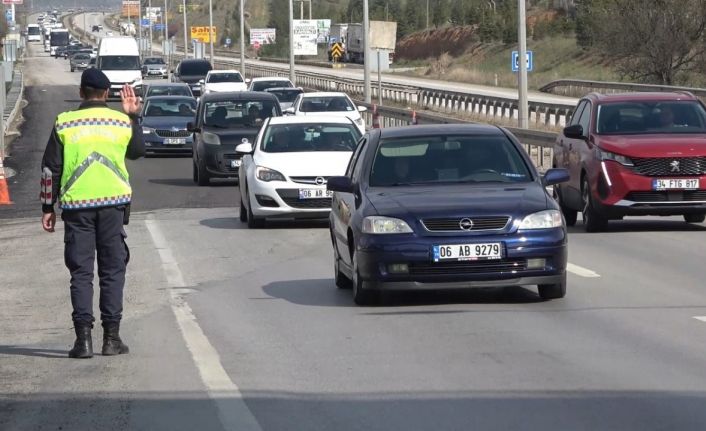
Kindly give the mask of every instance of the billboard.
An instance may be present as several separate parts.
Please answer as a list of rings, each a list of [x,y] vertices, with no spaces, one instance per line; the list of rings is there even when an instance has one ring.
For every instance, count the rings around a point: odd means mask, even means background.
[[[160,21],[161,21],[161,8],[159,7],[155,7],[149,8],[145,8],[144,20],[145,19],[149,20],[149,22],[154,23]]]
[[[122,3],[121,15],[124,17],[133,17],[137,18],[140,13],[140,0],[123,0]]]
[[[261,45],[273,44],[276,43],[276,29],[272,28],[254,28],[250,30],[250,44],[258,46]]]
[[[293,31],[294,35],[293,39],[294,45],[294,56],[306,56],[317,55],[318,51],[317,50],[318,26],[317,20],[294,20]]]
[[[331,25],[331,19],[318,19],[317,22],[317,43],[322,44],[327,43],[329,37]]]
[[[208,26],[191,26],[190,29],[190,35],[192,40],[196,40],[202,43],[210,43],[210,32]],[[217,29],[214,25],[212,28],[214,43],[217,43]]]

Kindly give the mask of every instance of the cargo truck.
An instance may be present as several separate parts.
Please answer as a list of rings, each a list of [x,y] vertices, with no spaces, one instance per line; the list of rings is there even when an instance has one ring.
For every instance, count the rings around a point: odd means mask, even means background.
[[[388,66],[393,61],[396,44],[397,23],[386,21],[370,21],[369,35],[370,37],[370,48],[373,53],[379,50],[386,53],[389,61]],[[346,47],[344,60],[349,62],[363,64],[365,55],[364,50],[363,25],[356,23],[347,25],[345,43]]]

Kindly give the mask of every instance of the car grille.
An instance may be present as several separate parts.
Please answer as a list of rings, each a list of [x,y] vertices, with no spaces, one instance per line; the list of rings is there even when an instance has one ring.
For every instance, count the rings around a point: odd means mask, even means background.
[[[633,169],[636,173],[647,176],[689,176],[706,174],[706,157],[676,157],[674,158],[632,158],[634,165]],[[674,162],[678,162],[678,170]]]
[[[332,198],[300,199],[298,198],[298,190],[294,189],[277,189],[277,192],[281,199],[289,206],[293,208],[304,209],[327,209],[331,208]]]
[[[435,232],[464,231],[501,230],[508,224],[510,217],[504,216],[492,216],[494,217],[442,218],[437,218],[423,219],[422,222],[425,228],[429,231]],[[473,224],[471,229],[463,229],[461,226],[461,222],[466,219],[470,220]]]
[[[496,274],[500,275],[507,274],[511,274],[526,270],[526,259],[504,259],[502,260],[488,260],[472,261],[454,262],[422,263],[414,263],[409,266],[409,271],[411,275],[454,275],[477,274]]]
[[[694,191],[648,191],[632,192],[627,195],[625,199],[630,201],[637,202],[693,202],[706,201],[706,191],[702,190],[696,190]]]
[[[185,138],[190,136],[191,134],[192,133],[186,130],[180,130],[176,131],[172,130],[158,129],[157,131],[156,129],[156,134],[161,137],[170,138]]]
[[[323,176],[318,176],[320,177],[312,176],[299,176],[297,177],[290,177],[291,180],[296,183],[315,185],[317,184],[316,179],[319,178],[323,178],[324,180],[324,185],[327,181],[329,177]]]

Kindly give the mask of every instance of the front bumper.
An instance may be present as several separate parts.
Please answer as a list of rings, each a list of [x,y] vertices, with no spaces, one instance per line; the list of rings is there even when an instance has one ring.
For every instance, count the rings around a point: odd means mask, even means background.
[[[654,177],[637,174],[629,168],[613,161],[605,161],[597,164],[591,179],[594,201],[599,210],[609,217],[614,218],[633,215],[647,215],[666,216],[702,213],[706,213],[706,175],[695,176]],[[700,182],[700,188],[696,190],[676,190],[662,191],[653,189],[653,182],[654,178],[698,178]]]
[[[565,228],[556,228],[510,234],[459,236],[419,236],[415,234],[405,235],[364,235],[358,239],[356,252],[360,278],[363,282],[363,288],[388,289],[447,289],[477,287],[514,286],[560,283],[565,278],[568,250]],[[504,250],[503,258],[498,260],[433,262],[433,245],[485,243],[502,241]],[[405,264],[409,268],[407,273],[392,273],[389,268],[396,264]],[[529,259],[545,259],[541,267],[529,267]]]
[[[164,70],[152,70],[148,69],[145,74],[144,72],[142,77],[158,77],[165,78],[165,80],[168,76],[168,73],[166,69]]]
[[[299,189],[321,190],[325,196],[327,187],[321,186],[295,183],[290,181],[284,182],[279,181],[265,182],[252,178],[248,178],[248,192],[253,214],[260,217],[275,218],[320,219],[329,217],[331,206],[331,198],[325,198],[299,199]]]
[[[206,169],[211,176],[226,178],[238,177],[241,155],[235,153],[235,145],[217,145],[203,144],[202,152],[198,154],[205,160]]]

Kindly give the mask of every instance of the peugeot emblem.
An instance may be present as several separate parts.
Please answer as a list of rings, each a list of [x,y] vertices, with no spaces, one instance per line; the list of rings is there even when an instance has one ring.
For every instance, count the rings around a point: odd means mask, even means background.
[[[671,171],[672,172],[680,172],[680,163],[678,160],[674,160],[670,163]]]
[[[315,182],[316,185],[325,185],[327,181],[326,180],[324,177],[316,177]]]
[[[459,226],[462,230],[469,231],[473,229],[474,224],[472,220],[468,218],[464,218],[460,220],[459,225]]]

